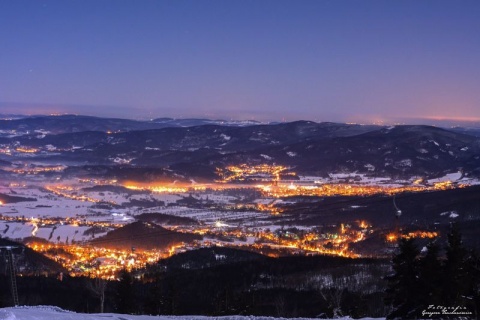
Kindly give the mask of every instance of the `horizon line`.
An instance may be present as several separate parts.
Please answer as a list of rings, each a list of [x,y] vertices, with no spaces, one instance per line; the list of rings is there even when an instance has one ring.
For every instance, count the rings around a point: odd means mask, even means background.
[[[15,117],[22,118],[45,117],[75,116],[80,117],[89,117],[103,119],[113,119],[128,120],[142,122],[148,122],[157,119],[188,120],[195,120],[245,122],[255,122],[259,124],[288,123],[300,121],[310,121],[318,123],[337,123],[363,125],[376,125],[380,126],[395,125],[417,125],[422,124],[435,126],[442,124],[452,126],[456,123],[471,124],[480,126],[480,118],[470,117],[453,117],[433,116],[411,117],[405,117],[401,118],[395,117],[389,117],[385,119],[375,119],[359,121],[355,121],[347,120],[343,121],[329,120],[309,120],[302,118],[291,120],[270,120],[266,121],[251,119],[236,119],[232,117],[227,118],[217,118],[186,116],[161,116],[146,118],[121,117],[96,115],[85,113],[62,112],[56,113],[30,113],[21,112],[17,113],[0,113],[0,117]],[[16,119],[0,119],[1,120],[18,120]]]

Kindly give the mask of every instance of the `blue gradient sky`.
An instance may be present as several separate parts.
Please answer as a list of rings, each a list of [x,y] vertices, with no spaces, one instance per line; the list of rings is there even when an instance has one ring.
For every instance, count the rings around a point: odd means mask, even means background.
[[[403,0],[399,1],[310,1],[254,0],[230,1],[70,0],[47,1],[1,0],[0,5],[0,113],[38,113],[65,112],[91,115],[142,118],[166,116],[277,120],[310,119],[320,121],[348,121],[412,117],[480,118],[480,1]]]

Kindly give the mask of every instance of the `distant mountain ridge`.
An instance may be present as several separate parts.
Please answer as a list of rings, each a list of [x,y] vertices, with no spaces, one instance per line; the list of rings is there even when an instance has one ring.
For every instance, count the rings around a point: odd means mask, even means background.
[[[276,164],[290,167],[299,174],[325,176],[330,173],[354,172],[377,176],[404,177],[437,177],[449,173],[461,171],[465,176],[480,176],[480,138],[469,130],[449,130],[431,126],[417,125],[383,126],[301,121],[274,124],[220,125],[208,119],[189,119],[177,120],[169,118],[161,118],[147,122],[66,115],[62,116],[31,118],[15,120],[0,120],[0,130],[3,134],[0,145],[12,155],[0,157],[5,167],[16,160],[34,159],[41,162],[72,163],[99,166],[121,166],[122,170],[145,168],[160,170],[162,175],[168,177],[210,179],[214,178],[216,169],[232,165]],[[20,124],[25,131],[23,135],[7,136]],[[57,134],[53,132],[65,130],[65,126],[75,124],[69,131]],[[32,128],[47,128],[28,131]],[[159,128],[149,126],[168,126]],[[149,173],[152,177],[158,174]],[[193,125],[198,122],[203,125]]]
[[[52,134],[73,133],[88,131],[94,131],[109,132],[157,129],[171,127],[187,127],[205,125],[244,126],[260,124],[260,122],[249,120],[242,121],[238,120],[216,120],[189,118],[183,119],[165,118],[161,118],[145,121],[115,118],[104,118],[89,116],[65,114],[67,115],[12,116],[10,115],[0,116],[0,130],[3,131],[16,131],[19,135],[34,133],[40,134],[47,132]],[[6,132],[2,134],[6,136]]]

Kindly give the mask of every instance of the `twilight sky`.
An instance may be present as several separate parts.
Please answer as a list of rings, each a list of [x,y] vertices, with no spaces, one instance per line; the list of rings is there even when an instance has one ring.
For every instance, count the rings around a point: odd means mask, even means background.
[[[361,1],[325,0],[227,0],[171,0],[58,0],[54,1],[0,0],[0,113],[42,113],[63,112],[113,117],[146,118],[166,116],[274,120],[356,121],[413,117],[464,118],[480,119],[480,1],[404,0]]]

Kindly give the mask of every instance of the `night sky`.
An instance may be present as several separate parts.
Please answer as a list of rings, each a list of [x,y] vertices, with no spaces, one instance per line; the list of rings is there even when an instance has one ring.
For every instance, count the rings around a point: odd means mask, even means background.
[[[272,120],[361,121],[415,117],[480,119],[480,1],[402,0],[363,1],[321,0],[310,1],[254,0],[183,1],[117,0],[68,0],[48,1],[0,0],[0,113],[71,113],[128,118],[177,117],[195,117]]]

